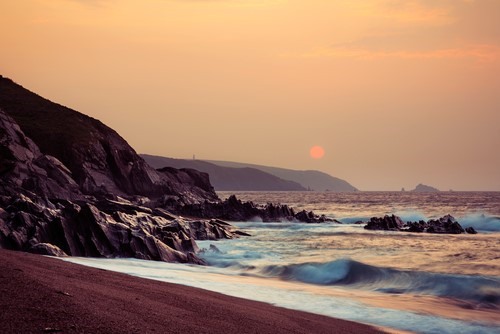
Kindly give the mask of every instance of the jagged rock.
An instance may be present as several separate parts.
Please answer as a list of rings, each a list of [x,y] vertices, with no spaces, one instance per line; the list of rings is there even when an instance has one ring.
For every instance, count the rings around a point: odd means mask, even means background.
[[[27,140],[28,150],[10,150],[8,154],[2,150],[0,157],[3,161],[6,156],[16,154],[15,160],[21,161],[34,160],[41,153],[58,158],[59,164],[44,158],[36,162],[42,166],[49,164],[51,168],[40,168],[57,181],[63,181],[68,184],[72,181],[64,178],[67,171],[71,171],[71,179],[75,181],[83,193],[95,196],[144,196],[152,198],[160,198],[165,195],[177,196],[188,203],[202,202],[207,199],[218,201],[218,197],[208,181],[208,175],[192,170],[158,172],[147,164],[128,144],[119,134],[99,121],[78,112],[45,99],[25,89],[11,80],[0,76],[0,107],[19,125],[5,127],[0,124],[1,129],[11,129],[15,132],[21,131],[31,140]],[[33,186],[33,192],[39,194],[38,177],[33,180],[27,180],[26,186]],[[18,171],[24,175],[32,175],[32,172],[18,167]],[[12,169],[12,161],[8,161],[0,169]],[[63,194],[63,189],[50,189],[55,194]],[[60,165],[68,167],[64,172],[59,169]],[[30,149],[36,145],[39,149]],[[43,126],[39,123],[43,118]]]
[[[422,220],[418,221],[420,222],[407,222],[407,231],[410,232],[416,232],[418,233],[425,232],[428,226],[426,222]]]
[[[215,220],[201,220],[191,221],[180,218],[170,221],[161,216],[138,210],[130,210],[130,204],[124,202],[122,210],[121,203],[113,202],[113,211],[106,202],[106,213],[95,206],[104,202],[99,202],[95,205],[83,202],[80,206],[68,201],[62,201],[57,204],[63,208],[49,210],[32,203],[26,197],[13,200],[7,209],[12,211],[8,220],[0,220],[0,245],[6,248],[30,251],[57,256],[56,247],[66,254],[73,256],[108,257],[134,257],[144,259],[205,264],[195,253],[199,250],[194,239],[209,239],[232,238],[237,236],[232,230],[232,226],[224,222]],[[4,210],[2,217],[7,216],[9,212]]]
[[[296,219],[303,222],[310,222],[310,220],[314,220],[314,213],[312,212],[308,212],[304,210],[299,212],[295,215],[295,217]]]
[[[53,256],[62,257],[67,256],[67,254],[58,247],[49,243],[37,243],[28,249],[28,252],[37,254]]]
[[[465,232],[469,234],[477,234],[478,232],[472,227],[467,227],[466,229],[465,227]]]
[[[57,254],[56,247],[67,254],[75,256],[133,257],[169,261],[203,263],[195,254],[198,249],[192,235],[214,238],[236,236],[231,232],[232,227],[221,224],[201,224],[198,229],[184,222],[175,230],[168,231],[168,227],[175,218],[167,211],[143,206],[154,206],[155,202],[143,196],[158,198],[165,196],[176,196],[175,207],[207,200],[218,200],[206,174],[191,170],[169,170],[160,173],[148,166],[116,132],[94,119],[39,97],[0,75],[0,216],[0,247],[21,250]],[[43,127],[39,122],[43,118]]]
[[[295,221],[314,223],[330,222],[334,220],[323,216],[316,215],[312,212],[303,211],[296,213],[293,209],[286,205],[268,203],[268,204],[259,206],[251,202],[243,202],[234,195],[232,195],[224,201],[214,202],[204,201],[206,202],[190,205],[186,205],[178,209],[180,213],[198,217],[211,218],[217,218],[232,221],[246,221],[258,219],[264,222]]]
[[[153,210],[147,207],[136,205],[128,201],[117,201],[106,199],[99,201],[95,205],[99,207],[99,209],[105,212],[110,213],[118,211],[133,214],[140,212],[149,214],[153,214]]]
[[[364,228],[370,230],[389,230],[396,231],[401,229],[405,227],[404,223],[400,217],[393,215],[389,216],[387,215],[382,218],[373,217],[367,223]]]
[[[425,232],[432,233],[459,234],[466,232],[459,223],[455,219],[455,218],[450,215],[445,216],[440,218],[436,220],[429,220],[427,223],[428,226]]]
[[[404,223],[399,217],[394,215],[390,216],[387,216],[380,218],[375,217],[370,219],[366,224],[365,229],[372,230],[386,230],[410,232],[415,232],[420,233],[424,232],[431,233],[454,234],[458,234],[466,232],[458,222],[451,215],[447,215],[435,220],[430,220],[426,222],[422,220],[418,222],[408,222]],[[472,227],[471,233],[477,233]]]
[[[299,220],[310,222],[322,222],[328,219],[310,213],[296,215],[293,209],[285,205],[273,204],[258,206],[250,202],[242,202],[234,196],[221,202],[211,185],[208,175],[191,169],[163,168],[158,172],[144,162],[121,136],[99,121],[75,111],[47,100],[0,76],[0,246],[11,249],[58,253],[56,248],[71,256],[132,257],[155,260],[203,263],[195,254],[198,250],[195,239],[209,239],[232,238],[246,233],[234,231],[230,225],[219,219],[244,220],[259,217],[264,221]],[[186,220],[176,214],[210,219]]]
[[[83,198],[76,183],[72,180],[70,171],[65,167],[56,158],[42,154],[37,146],[31,139],[26,136],[15,121],[2,110],[0,108],[0,161],[2,162],[0,166],[0,175],[2,182],[0,185],[0,194],[6,194],[19,193],[24,194],[36,199],[36,201],[47,204],[47,198],[77,199]]]

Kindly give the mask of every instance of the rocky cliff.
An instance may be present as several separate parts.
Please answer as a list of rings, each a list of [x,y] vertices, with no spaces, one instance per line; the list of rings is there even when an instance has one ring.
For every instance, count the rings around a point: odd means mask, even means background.
[[[42,153],[55,157],[70,170],[82,193],[90,195],[141,196],[156,198],[167,195],[176,196],[190,203],[207,200],[217,200],[217,197],[206,176],[196,175],[197,180],[203,179],[207,181],[199,188],[200,182],[186,182],[179,182],[177,172],[165,171],[160,173],[151,167],[132,149],[128,143],[113,130],[97,120],[73,110],[45,99],[25,89],[8,78],[0,77],[0,108],[15,120],[24,133],[36,144]],[[194,176],[195,172],[189,172],[189,176]]]
[[[116,132],[97,120],[47,100],[0,76],[0,247],[58,256],[65,255],[81,256],[124,257],[203,264],[196,254],[198,250],[195,240],[229,238],[246,235],[216,217],[237,220],[259,217],[263,220],[298,220],[310,222],[320,222],[326,219],[307,212],[296,213],[286,206],[270,205],[260,207],[231,198],[223,202],[218,198],[210,182],[208,174],[191,169],[163,168],[155,171]],[[184,219],[175,213],[200,218]]]
[[[114,200],[103,197],[95,197],[99,192],[88,195],[81,191],[81,186],[73,179],[72,172],[55,157],[43,154],[37,145],[27,137],[13,119],[0,110],[0,247],[58,256],[62,255],[112,257],[132,257],[144,259],[194,263],[203,264],[202,260],[195,255],[198,250],[195,239],[208,239],[231,238],[236,236],[231,226],[216,220],[185,220],[160,208],[154,209],[137,205],[124,199]],[[178,195],[191,198],[197,198],[206,192],[211,192],[207,176],[194,171],[173,171],[167,171],[168,179],[175,191],[182,189],[194,189],[200,193]]]
[[[26,136],[15,121],[0,109],[0,174],[2,182],[0,184],[0,194],[7,195],[19,193],[47,202],[47,198],[59,198],[68,200],[75,199],[83,199],[83,196],[79,189],[78,185],[73,179],[70,171],[56,158],[52,156],[42,154],[38,147],[31,139]]]
[[[208,203],[218,200],[207,174],[192,170],[178,170],[172,169],[157,171],[147,165],[117,133],[100,122],[75,111],[51,102],[21,87],[9,79],[0,77],[0,247],[53,255],[94,256],[114,257],[120,256],[169,261],[203,263],[196,255],[197,247],[195,239],[231,238],[236,236],[231,226],[214,220],[186,220],[160,208],[153,208],[158,204],[177,209],[187,204]]]

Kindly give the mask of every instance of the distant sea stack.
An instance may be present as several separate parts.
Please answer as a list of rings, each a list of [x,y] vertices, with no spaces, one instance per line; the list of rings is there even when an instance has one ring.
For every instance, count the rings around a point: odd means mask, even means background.
[[[415,189],[411,190],[413,192],[440,192],[440,190],[431,186],[426,185],[422,184],[418,184]]]

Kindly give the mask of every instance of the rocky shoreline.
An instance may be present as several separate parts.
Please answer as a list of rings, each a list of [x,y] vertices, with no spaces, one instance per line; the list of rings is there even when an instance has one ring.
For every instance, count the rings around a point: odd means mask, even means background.
[[[309,212],[297,212],[285,205],[270,204],[262,206],[240,201],[234,196],[224,201],[220,200],[210,182],[208,174],[191,169],[162,168],[155,171],[116,132],[97,120],[43,98],[25,89],[11,80],[0,76],[0,248],[59,256],[124,257],[175,262],[205,263],[195,254],[198,250],[196,240],[234,238],[246,235],[222,220],[239,221],[245,220],[323,222],[329,220]]]
[[[126,257],[174,262],[205,264],[196,254],[198,250],[196,240],[236,238],[247,235],[224,221],[244,221],[255,220],[266,222],[292,221],[311,223],[336,222],[330,218],[305,211],[297,211],[286,205],[269,203],[262,205],[242,201],[233,196],[223,201],[217,195],[210,182],[209,175],[192,169],[163,168],[156,170],[149,166],[128,144],[119,134],[99,121],[80,113],[45,99],[25,89],[11,80],[0,75],[0,248],[57,256]],[[447,216],[437,221],[404,223],[397,217],[371,218],[365,229],[439,233],[463,233],[463,228],[451,217]]]

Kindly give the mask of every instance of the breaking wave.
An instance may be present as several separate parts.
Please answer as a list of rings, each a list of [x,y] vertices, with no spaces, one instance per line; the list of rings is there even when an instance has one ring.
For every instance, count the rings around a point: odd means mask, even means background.
[[[406,293],[432,295],[470,301],[496,307],[500,307],[500,278],[463,275],[443,274],[413,271],[404,271],[381,267],[372,266],[348,259],[342,259],[324,263],[305,263],[281,266],[277,265],[268,266],[261,270],[262,274],[287,280],[291,280],[320,285],[342,285],[388,293]]]

